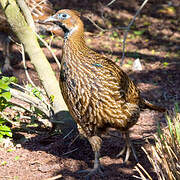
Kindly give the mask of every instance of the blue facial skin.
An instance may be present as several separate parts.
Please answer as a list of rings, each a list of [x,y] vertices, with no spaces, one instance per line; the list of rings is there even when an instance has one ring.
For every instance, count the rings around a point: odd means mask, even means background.
[[[92,66],[99,67],[103,67],[101,64],[95,63],[91,65],[94,65]]]

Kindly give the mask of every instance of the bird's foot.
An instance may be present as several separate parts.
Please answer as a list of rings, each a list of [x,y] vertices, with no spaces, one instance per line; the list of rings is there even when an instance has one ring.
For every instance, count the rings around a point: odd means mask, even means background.
[[[92,168],[94,169],[90,169],[82,170],[78,171],[78,173],[88,173],[85,177],[86,180],[90,180],[91,176],[95,175],[96,174],[101,175],[99,176],[104,176],[104,172],[102,171],[104,171],[104,167],[101,165],[97,165],[99,166]]]
[[[126,141],[126,146],[124,146],[122,150],[121,150],[119,154],[118,153],[116,157],[119,157],[125,153],[126,150],[126,155],[123,163],[126,163],[128,161],[131,151],[132,150],[134,157],[137,163],[138,161],[138,159],[135,151],[133,145],[130,140],[129,135],[127,132],[125,135],[124,133]]]
[[[118,157],[122,156],[125,152],[126,150],[126,155],[124,160],[123,163],[127,163],[128,159],[129,159],[130,153],[131,151],[129,146],[124,146],[122,150],[115,156]]]

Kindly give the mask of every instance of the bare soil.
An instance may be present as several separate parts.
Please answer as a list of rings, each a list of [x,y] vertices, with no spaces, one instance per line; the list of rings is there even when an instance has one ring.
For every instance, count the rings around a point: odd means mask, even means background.
[[[179,0],[158,0],[160,1],[151,0],[145,7],[133,26],[128,36],[126,43],[125,63],[122,67],[136,83],[145,98],[154,103],[165,107],[172,110],[175,102],[180,102],[180,15],[180,4]],[[61,174],[63,179],[67,180],[84,179],[84,174],[78,174],[77,171],[93,166],[93,152],[87,140],[83,138],[78,138],[72,143],[77,134],[75,130],[66,138],[64,138],[69,131],[69,127],[61,132],[55,133],[42,126],[25,128],[13,129],[13,141],[15,148],[0,146],[0,180],[33,180],[46,179]],[[122,50],[123,30],[116,28],[127,26],[140,5],[142,1],[127,0],[125,1],[115,1],[111,6],[107,7],[109,1],[105,0],[96,1],[78,0],[64,1],[52,0],[55,9],[60,9],[64,8],[80,10],[84,16],[91,15],[91,19],[101,27],[110,31],[103,32],[98,29],[89,21],[85,18],[83,18],[86,30],[86,40],[88,45],[93,49],[108,56],[119,64],[122,56]],[[123,157],[115,158],[124,145],[124,140],[119,132],[112,129],[110,133],[119,137],[107,135],[103,136],[103,143],[101,151],[101,162],[104,167],[104,177],[95,176],[91,179],[124,180],[138,179],[134,176],[140,176],[135,169],[136,163],[132,155],[127,164],[123,163]],[[150,143],[154,143],[152,135],[156,133],[157,129],[157,121],[165,126],[165,115],[154,111],[146,110],[141,113],[138,123],[131,129],[131,138],[138,156],[139,162],[152,177],[153,180],[158,179],[142,147],[148,150],[149,145],[147,141],[147,137]],[[21,63],[17,64],[21,57],[14,46],[13,62],[14,66],[13,74],[18,78],[21,85],[28,82]],[[55,52],[60,60],[63,40],[56,37],[52,43]],[[33,66],[27,60],[28,71],[32,79],[36,85],[41,85]],[[58,68],[47,49],[43,48],[58,78]],[[141,60],[142,67],[142,71],[133,70],[132,65],[136,58]],[[24,123],[30,121],[24,117]],[[0,58],[3,59],[2,52],[0,52]],[[2,44],[0,44],[0,50],[2,50]],[[141,31],[139,35],[137,31]]]

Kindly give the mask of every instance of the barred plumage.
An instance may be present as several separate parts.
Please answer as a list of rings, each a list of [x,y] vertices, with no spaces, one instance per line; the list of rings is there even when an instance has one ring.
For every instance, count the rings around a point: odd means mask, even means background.
[[[99,158],[99,153],[101,145],[101,134],[107,131],[105,130],[110,127],[115,128],[125,133],[125,137],[127,142],[127,152],[125,161],[128,161],[130,149],[130,143],[128,131],[138,120],[141,109],[148,108],[158,110],[163,112],[165,109],[151,104],[141,98],[140,92],[124,71],[112,61],[104,56],[93,51],[86,46],[84,38],[84,29],[82,21],[81,21],[77,12],[65,9],[59,11],[53,16],[47,19],[46,22],[52,21],[65,31],[65,35],[64,40],[63,53],[61,62],[60,85],[64,99],[72,116],[78,124],[79,132],[83,134],[89,141],[95,154],[94,168],[89,172],[88,177],[98,171],[101,172],[101,168]],[[125,149],[123,149],[119,156],[123,153]],[[137,158],[134,152],[134,154],[135,158]]]

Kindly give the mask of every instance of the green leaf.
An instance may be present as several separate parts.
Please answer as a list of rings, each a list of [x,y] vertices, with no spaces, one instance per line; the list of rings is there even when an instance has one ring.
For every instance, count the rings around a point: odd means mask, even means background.
[[[17,78],[13,76],[11,77],[7,77],[3,76],[1,80],[5,83],[10,84],[12,82],[17,83],[18,82]]]
[[[5,108],[12,106],[13,105],[4,98],[5,97],[0,97],[0,109],[1,113]]]
[[[1,79],[4,83],[8,83],[9,81],[9,77],[7,77],[3,76]]]
[[[119,60],[119,58],[117,58],[116,57],[115,62],[118,62]]]
[[[0,89],[7,90],[9,90],[10,89],[7,83],[3,82],[0,78]]]
[[[2,161],[1,164],[3,166],[7,164],[7,161]]]
[[[170,64],[167,62],[165,62],[162,64],[166,67]]]
[[[118,37],[118,33],[114,31],[113,33],[113,37],[116,37],[114,38]]]
[[[166,117],[168,124],[169,131],[172,138],[174,139],[173,128],[172,129],[173,125],[170,117],[166,115]]]
[[[50,95],[50,100],[53,104],[55,96],[54,95]]]
[[[43,39],[47,37],[47,35],[40,34],[42,35],[38,35]]]
[[[36,127],[40,126],[36,123],[32,123],[30,124],[29,124],[25,127]]]
[[[6,99],[7,101],[11,99],[11,93],[7,91],[8,92],[4,92],[0,94],[0,97],[2,97]]]
[[[6,120],[2,118],[0,118],[0,124],[2,124],[6,122]]]
[[[7,152],[11,152],[15,150],[13,149],[8,149]]]
[[[10,82],[12,82],[17,83],[18,81],[16,77],[12,76],[11,78],[10,76]]]
[[[11,137],[12,137],[12,133],[10,128],[8,126],[4,125],[0,125],[0,134],[4,136],[5,135]]]
[[[41,100],[42,100],[41,93],[40,91],[35,88],[32,90],[32,91],[34,95],[40,99]]]
[[[176,113],[180,113],[180,109],[178,103],[175,103],[175,111]]]
[[[138,31],[134,31],[132,32],[136,35],[140,35],[144,34],[145,30],[140,30]]]
[[[15,159],[15,160],[19,160],[20,158],[20,156],[16,156]]]
[[[180,122],[176,121],[178,122],[175,122],[176,135],[177,139],[177,140],[180,146]]]
[[[132,63],[134,62],[130,60],[129,59],[127,63],[130,65],[134,64]]]

